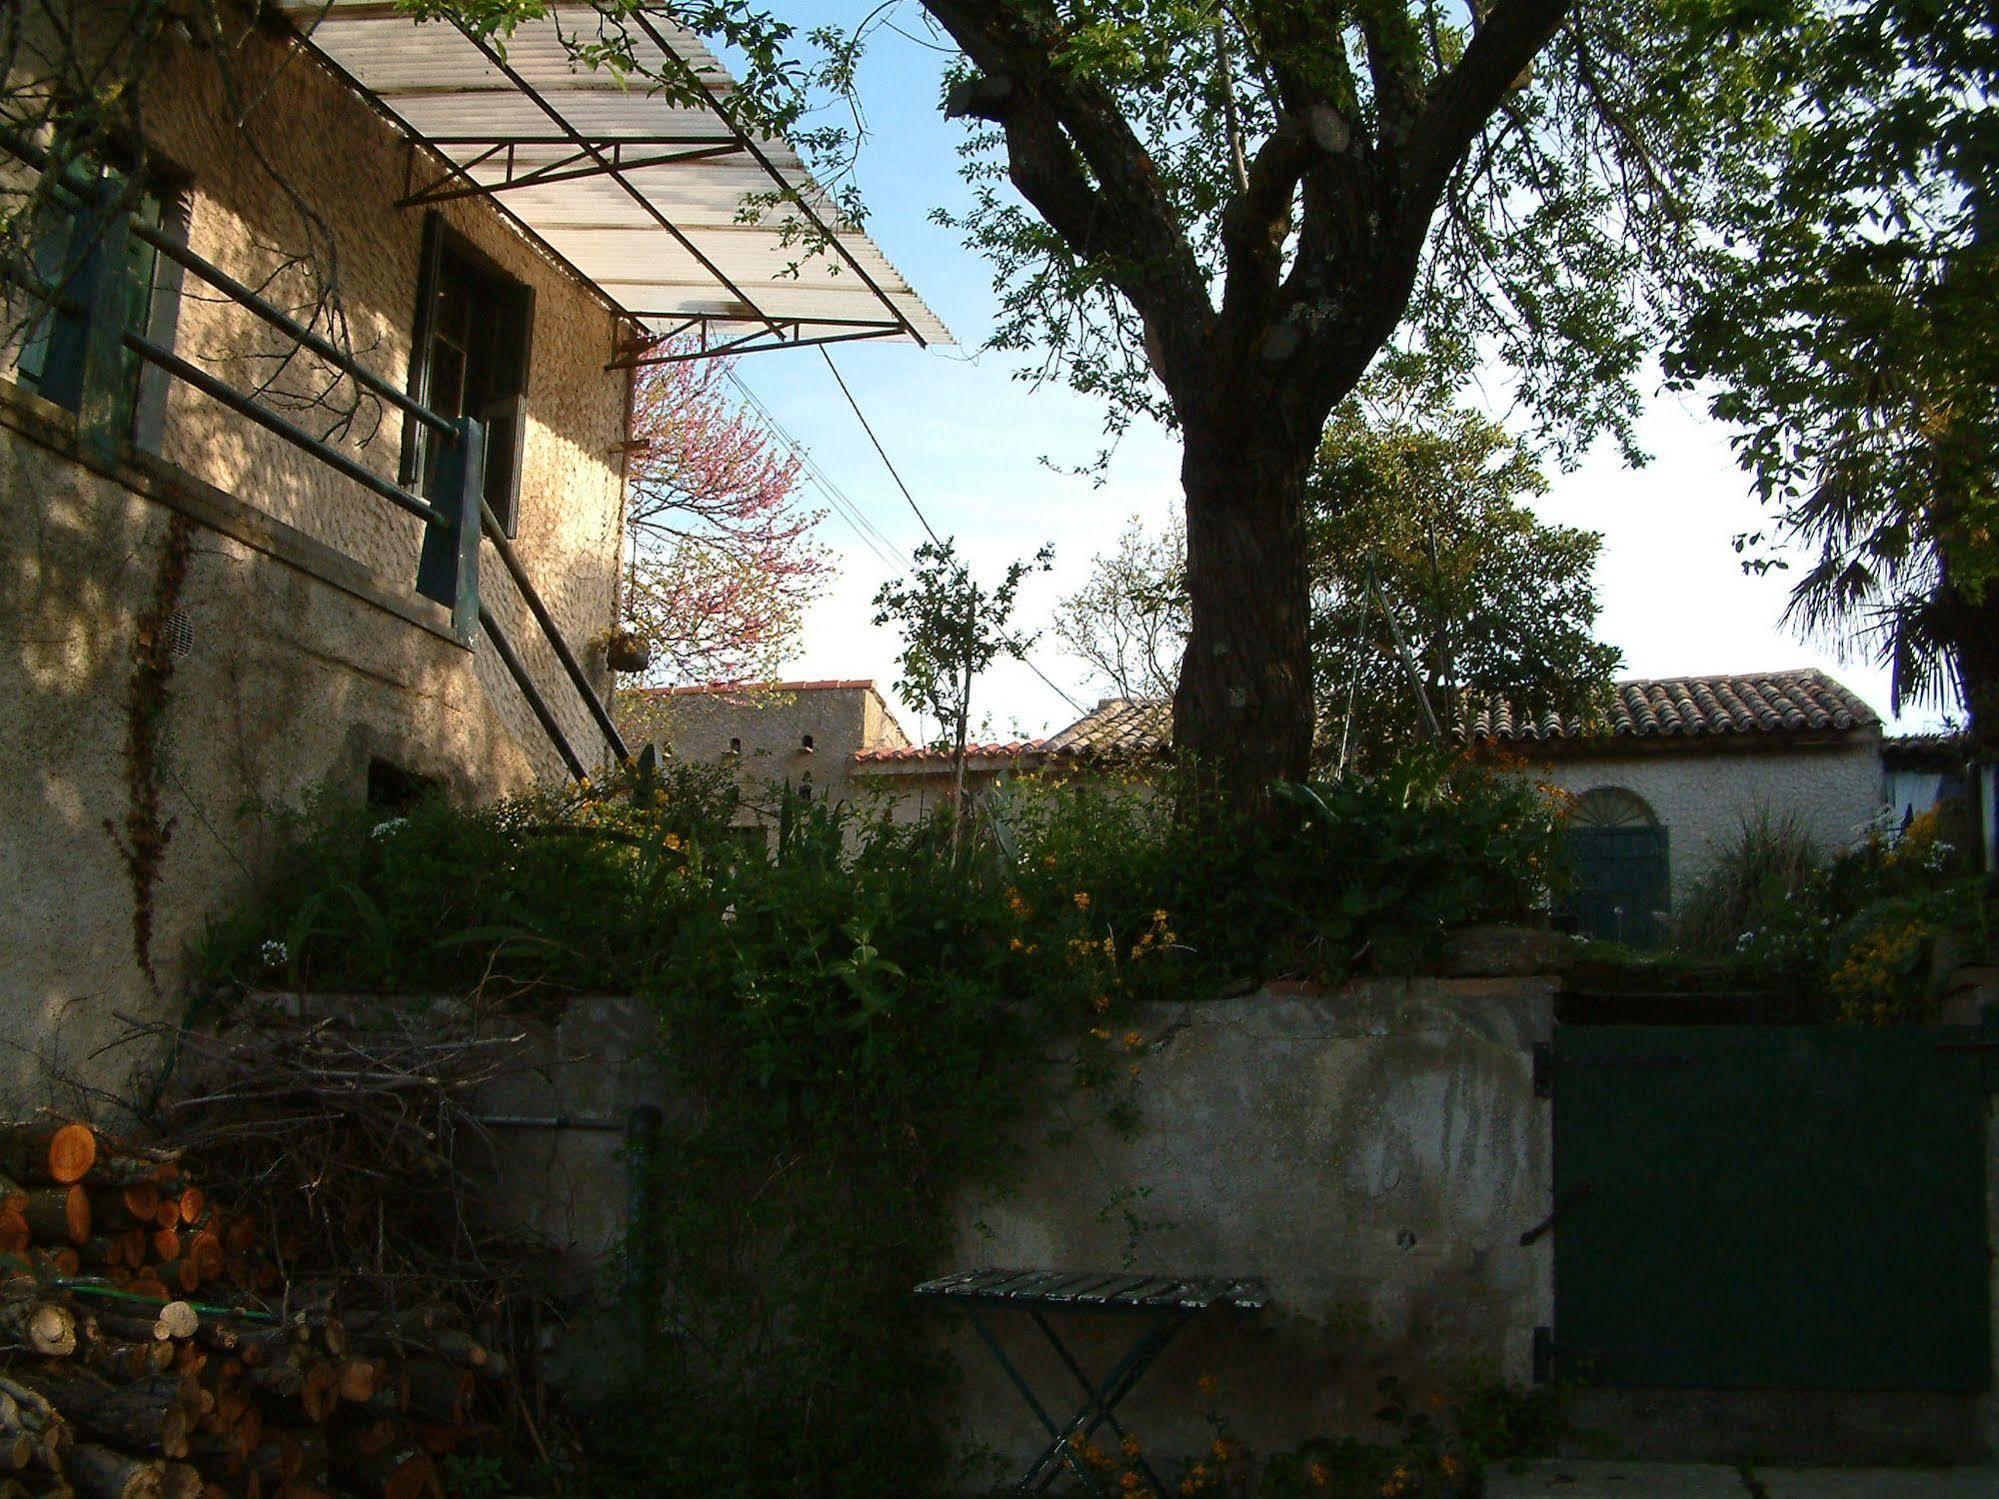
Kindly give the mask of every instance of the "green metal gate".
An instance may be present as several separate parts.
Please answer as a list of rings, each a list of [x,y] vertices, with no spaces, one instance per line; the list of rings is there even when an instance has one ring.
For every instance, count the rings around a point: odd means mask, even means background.
[[[1997,1029],[1947,1028],[1561,1026],[1540,1064],[1554,1112],[1554,1324],[1542,1361],[1558,1378],[1599,1386],[1979,1392],[1991,1385],[1990,1280],[1986,1183],[1987,1086]]]

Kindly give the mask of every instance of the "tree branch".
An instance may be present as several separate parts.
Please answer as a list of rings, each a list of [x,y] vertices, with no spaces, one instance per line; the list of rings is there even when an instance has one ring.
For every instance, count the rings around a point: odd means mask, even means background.
[[[1056,65],[1060,41],[1017,0],[922,0],[924,7],[989,79],[1011,81],[984,91],[978,112],[998,118],[1006,132],[1011,177],[1020,189],[1076,253],[1090,259],[1114,259],[1112,278],[1139,311],[1172,366],[1188,362],[1215,319],[1200,267],[1148,154],[1107,91]]]
[[[1500,0],[1475,33],[1456,69],[1435,82],[1410,138],[1404,209],[1414,216],[1419,236],[1457,163],[1518,79],[1574,8],[1574,0]]]

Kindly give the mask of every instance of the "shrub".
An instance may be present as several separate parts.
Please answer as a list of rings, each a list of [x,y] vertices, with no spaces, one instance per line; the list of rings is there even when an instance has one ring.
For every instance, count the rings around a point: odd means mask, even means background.
[[[627,1257],[646,1350],[626,1408],[591,1422],[597,1492],[874,1495],[888,1460],[904,1493],[942,1487],[948,1454],[932,1419],[951,1374],[907,1292],[948,1250],[952,1196],[968,1184],[1002,1185],[1051,1079],[1050,1057],[1066,1058],[1077,1099],[1065,1117],[1124,1123],[1147,1041],[1131,1020],[1138,1001],[1205,998],[1278,970],[1332,974],[1412,964],[1449,924],[1520,911],[1538,898],[1556,836],[1553,807],[1526,782],[1431,754],[1400,758],[1379,776],[1291,790],[1279,816],[1255,824],[1179,813],[1179,784],[1025,783],[996,798],[977,823],[903,825],[785,796],[773,848],[741,839],[733,793],[718,777],[684,767],[586,795],[543,795],[470,810],[434,800],[395,820],[321,803],[300,820],[258,909],[216,933],[214,968],[241,981],[522,998],[615,988],[649,998],[686,1103],[671,1125]],[[660,1421],[668,1403],[700,1419]]]
[[[1734,841],[1724,847],[1691,890],[1676,925],[1677,946],[1699,957],[1731,958],[1738,952],[1741,933],[1769,929],[1784,922],[1798,895],[1819,881],[1827,855],[1790,814],[1778,815],[1763,808],[1743,822]]]

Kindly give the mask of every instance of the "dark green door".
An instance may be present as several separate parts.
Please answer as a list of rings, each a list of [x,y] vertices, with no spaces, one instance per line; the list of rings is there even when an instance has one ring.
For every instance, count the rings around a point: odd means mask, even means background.
[[[1562,1379],[1607,1386],[1981,1392],[1991,1375],[1984,1065],[1980,1031],[1968,1028],[1726,1027],[1560,1027],[1547,1070],[1554,1108],[1555,1370]]]
[[[1660,938],[1661,916],[1668,910],[1670,861],[1667,829],[1657,826],[1575,827],[1567,834],[1573,882],[1568,899],[1579,933],[1598,939],[1649,947]]]

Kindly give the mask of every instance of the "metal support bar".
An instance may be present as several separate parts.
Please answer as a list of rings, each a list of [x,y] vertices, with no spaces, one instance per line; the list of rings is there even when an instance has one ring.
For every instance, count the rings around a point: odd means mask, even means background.
[[[743,355],[787,349],[797,349],[893,337],[902,330],[891,325],[874,325],[870,331],[849,333],[810,338],[777,339],[766,343],[756,343],[752,340],[770,336],[765,331],[759,331],[721,345],[670,355],[627,357],[613,361],[605,367],[611,370],[632,369],[732,355]]]
[[[216,377],[141,336],[126,331],[122,342],[143,358],[262,427],[307,452],[398,507],[434,525],[449,525],[449,518],[435,506],[392,483],[287,420],[259,406]]]
[[[1008,1356],[997,1339],[970,1304],[964,1308],[967,1317],[1017,1391],[1047,1431],[1052,1444],[1021,1479],[1016,1491],[1026,1492],[1029,1484],[1052,1454],[1058,1467],[1067,1466],[1084,1485],[1101,1496],[1108,1492],[1099,1480],[1070,1448],[1063,1432]]]
[[[555,126],[569,137],[573,144],[605,168],[606,175],[661,228],[737,299],[755,312],[757,319],[771,325],[775,332],[775,324],[738,285],[651,201],[623,177],[620,171],[607,162],[601,149],[583,137],[493,46],[490,41],[463,24],[454,22],[467,40]],[[668,49],[667,55],[678,57]]]
[[[242,283],[165,234],[135,222],[132,232],[153,248],[178,263],[308,349],[330,362],[359,384],[413,418],[452,440],[456,432],[451,422],[428,409],[390,382],[362,366],[349,354],[282,311]]]
[[[482,500],[480,510],[484,530],[574,686],[583,699],[620,765],[630,762],[630,753],[611,715],[585,674],[562,633],[529,579],[496,515]]]
[[[1060,1440],[1065,1450],[1073,1436],[1080,1435],[1086,1440],[1109,1418],[1109,1414],[1132,1390],[1188,1319],[1185,1313],[1171,1315],[1154,1324],[1113,1369],[1093,1394],[1091,1406],[1074,1418]],[[1047,1465],[1045,1456],[1042,1464],[1023,1481],[1023,1491],[1031,1481],[1034,1492],[1044,1491],[1054,1478],[1057,1468]]]
[[[506,179],[497,183],[471,183],[466,186],[449,188],[446,184],[468,174],[484,157],[424,188],[396,200],[398,208],[429,205],[474,196],[488,196],[525,187],[542,186],[606,175],[613,171],[629,171],[710,159],[739,152],[742,147],[732,143],[661,154],[629,161],[622,159],[621,144],[613,146],[613,163],[609,166],[598,164],[574,168],[570,164],[587,159],[587,153],[581,150],[515,178],[510,147]]]
[[[705,104],[732,132],[781,191],[785,194],[896,321],[898,330],[906,332],[921,348],[928,345],[861,263],[824,223],[796,186],[786,180],[759,145],[730,116],[719,100],[709,92],[691,66],[674,50],[642,8],[632,12],[632,18],[664,55],[678,63],[686,77],[696,85]]]
[[[576,755],[559,723],[555,718],[497,620],[482,601],[479,606],[479,618],[482,629],[491,640],[503,664],[526,700],[544,731],[558,751],[573,779],[581,783],[589,779],[587,771]]]

